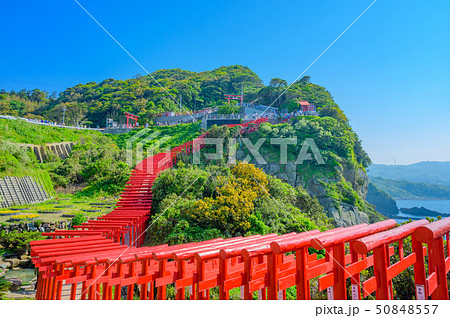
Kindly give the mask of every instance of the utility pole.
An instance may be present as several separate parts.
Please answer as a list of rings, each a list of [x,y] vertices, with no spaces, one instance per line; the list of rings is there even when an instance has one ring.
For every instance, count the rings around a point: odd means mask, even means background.
[[[62,123],[64,127],[65,125],[65,116],[66,108],[64,105],[63,110],[63,118]]]
[[[243,94],[244,96],[243,91],[243,85],[241,88],[241,108],[243,105]]]
[[[181,105],[182,95],[180,95],[179,102],[180,112],[180,116],[181,114]]]

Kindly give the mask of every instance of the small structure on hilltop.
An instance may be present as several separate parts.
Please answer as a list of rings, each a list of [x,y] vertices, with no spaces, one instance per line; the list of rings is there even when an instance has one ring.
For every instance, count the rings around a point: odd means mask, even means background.
[[[316,106],[313,104],[311,104],[307,101],[299,101],[299,104],[303,113],[308,113],[308,112],[312,114],[312,113],[316,113]]]

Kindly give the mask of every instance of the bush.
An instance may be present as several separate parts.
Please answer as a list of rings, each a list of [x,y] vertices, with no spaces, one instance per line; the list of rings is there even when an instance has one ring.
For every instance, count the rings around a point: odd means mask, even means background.
[[[153,224],[150,232],[150,239],[153,244],[178,244],[206,240],[217,237],[247,236],[257,234],[301,232],[318,228],[316,221],[323,228],[330,226],[317,199],[313,200],[302,188],[297,189],[277,179],[267,175],[261,170],[250,164],[240,163],[230,168],[223,166],[208,166],[204,169],[190,166],[183,166],[177,169],[166,170],[156,179],[153,188]],[[305,214],[306,210],[310,210],[311,215]]]
[[[82,213],[76,213],[74,217],[72,219],[72,225],[80,225],[87,221],[87,217]]]
[[[6,234],[3,230],[0,236],[5,240],[8,245],[13,245],[18,248],[22,248],[28,244],[32,241],[45,239],[40,232],[29,232],[23,231],[25,232],[12,231]]]
[[[89,186],[82,191],[87,195],[91,195],[99,192],[103,192],[107,194],[115,194],[120,193],[129,177],[131,168],[126,164],[126,156],[125,151],[120,149],[109,138],[102,136],[98,136],[89,140],[85,140],[83,144],[77,144],[73,149],[70,157],[66,159],[57,167],[51,173],[53,181],[57,186],[66,187],[70,185],[86,184]]]
[[[6,271],[0,268],[0,300],[4,299],[5,296],[10,287],[11,283],[3,277],[5,272]]]

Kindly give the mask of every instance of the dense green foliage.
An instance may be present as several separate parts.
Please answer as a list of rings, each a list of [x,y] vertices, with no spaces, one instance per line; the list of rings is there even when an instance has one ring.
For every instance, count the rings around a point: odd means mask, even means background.
[[[73,125],[84,124],[94,126],[104,126],[106,117],[121,120],[125,111],[140,115],[141,125],[152,121],[158,114],[168,111],[179,111],[178,100],[181,95],[183,111],[204,109],[202,108],[220,106],[221,112],[228,113],[236,112],[236,108],[225,106],[224,94],[237,94],[243,91],[246,102],[256,101],[264,105],[272,105],[282,110],[292,111],[298,109],[300,100],[306,100],[318,106],[320,117],[333,117],[343,123],[347,123],[347,118],[334,101],[331,95],[325,88],[311,82],[307,75],[289,87],[287,81],[277,78],[272,79],[268,86],[263,85],[261,79],[247,67],[239,65],[221,67],[217,69],[198,73],[179,69],[163,70],[156,71],[149,76],[137,75],[131,79],[123,80],[107,79],[99,83],[91,82],[68,88],[57,97],[38,90],[14,92],[0,91],[0,113],[19,116],[44,118],[61,122],[64,107],[66,111],[65,122]]]
[[[72,225],[80,225],[87,221],[87,217],[82,213],[76,213],[72,219]]]
[[[371,164],[370,158],[363,149],[359,138],[348,125],[330,117],[312,117],[305,116],[298,118],[294,118],[293,122],[278,125],[262,124],[257,132],[247,135],[254,145],[260,138],[266,138],[259,151],[268,163],[280,163],[280,145],[272,144],[268,140],[275,138],[291,138],[297,142],[287,146],[287,161],[292,164],[297,161],[305,140],[312,139],[317,147],[323,160],[322,164],[313,156],[312,151],[308,149],[312,160],[305,160],[295,165],[296,173],[302,180],[293,180],[306,188],[312,179],[318,180],[326,191],[326,196],[332,199],[335,207],[338,208],[341,203],[352,205],[368,215],[370,222],[382,221],[383,216],[376,212],[374,208],[366,202],[358,189],[366,182],[359,178],[355,171],[360,170],[363,174],[365,168]],[[350,172],[355,175],[356,182],[353,184],[343,176]],[[285,169],[286,164],[279,164],[281,169]],[[249,154],[245,147],[241,147],[245,153]]]
[[[158,114],[165,111],[178,111],[178,97],[182,95],[182,104],[185,110],[194,110],[216,105],[218,101],[223,99],[223,94],[239,92],[243,86],[245,92],[253,92],[264,86],[256,74],[246,67],[236,65],[236,66],[221,67],[212,71],[198,73],[177,69],[156,71],[149,76],[136,75],[133,79],[121,80],[107,79],[99,83],[92,82],[85,84],[80,84],[67,89],[56,99],[44,98],[34,109],[33,114],[60,121],[62,116],[62,108],[66,108],[66,122],[76,125],[83,122],[103,126],[107,117],[118,119],[126,111],[141,115],[141,123],[145,123],[152,119]],[[14,112],[13,107],[20,109],[21,105],[15,106],[11,105],[10,96],[15,94],[9,94],[3,91],[3,113],[22,114],[27,112],[21,110]]]
[[[5,114],[30,118],[40,118],[34,112],[47,104],[51,99],[55,98],[55,92],[50,97],[50,94],[46,92],[36,89],[29,91],[23,89],[18,92],[10,91],[12,92],[7,92],[3,90],[0,91],[0,114]]]
[[[11,245],[20,248],[28,244],[32,241],[45,239],[40,232],[36,232],[32,231],[31,232],[23,231],[24,232],[13,231],[6,233],[3,230],[0,234],[0,235],[5,241],[5,242],[8,246]]]
[[[325,165],[320,165],[317,160],[306,160],[297,166],[297,169],[302,170],[305,175],[312,175],[335,174],[338,168],[348,165],[355,168],[361,167],[365,169],[371,162],[366,152],[362,149],[361,142],[355,132],[353,132],[349,126],[329,117],[322,118],[318,117],[303,117],[295,120],[292,124],[288,123],[278,125],[262,124],[257,132],[248,136],[254,144],[259,138],[296,138],[298,143],[288,146],[288,161],[295,162],[299,156],[304,141],[308,138],[312,138],[325,162]],[[271,161],[279,161],[280,146],[276,144],[272,144],[268,141],[261,146],[261,154],[273,157]]]
[[[3,275],[3,269],[0,268],[0,300],[3,300],[7,292],[8,291],[11,284],[10,281],[6,280]]]
[[[264,173],[250,164],[238,164],[232,167],[209,165],[204,169],[194,166],[186,166],[182,164],[177,168],[164,171],[156,180],[153,189],[153,216],[150,238],[152,244],[167,243],[174,244],[211,239],[217,237],[229,237],[241,235],[276,233],[282,234],[294,231],[301,232],[319,227],[323,229],[331,226],[329,221],[323,213],[323,209],[316,199],[311,198],[301,187],[294,188],[283,182]]]
[[[347,123],[348,119],[338,106],[334,101],[332,96],[325,88],[310,82],[310,76],[304,76],[304,77],[288,87],[288,83],[284,80],[277,78],[272,79],[269,85],[254,93],[251,92],[247,94],[246,99],[249,100],[253,100],[258,99],[258,102],[264,105],[271,105],[282,110],[293,111],[299,109],[299,101],[305,100],[315,105],[319,110],[320,117],[332,117],[343,123]]]
[[[234,103],[229,103],[231,104],[227,104],[219,105],[218,108],[218,113],[221,114],[236,114],[240,112],[242,108]]]
[[[129,177],[131,170],[126,163],[126,154],[124,150],[118,148],[116,144],[108,138],[104,136],[97,136],[90,139],[82,140],[82,143],[76,144],[72,150],[70,157],[59,163],[50,173],[56,186],[65,187],[72,185],[88,185],[82,190],[87,194],[92,194],[96,192],[102,191],[108,194],[116,194],[120,193]]]
[[[390,180],[378,177],[374,177],[376,178],[371,178],[372,182],[380,189],[388,193],[389,195],[398,200],[407,200],[430,199],[450,199],[450,187],[420,182],[413,182],[402,180]]]

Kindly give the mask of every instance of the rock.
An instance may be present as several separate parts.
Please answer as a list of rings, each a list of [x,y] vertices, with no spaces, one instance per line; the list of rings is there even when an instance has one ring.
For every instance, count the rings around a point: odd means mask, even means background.
[[[328,217],[334,218],[337,227],[346,227],[358,224],[365,223],[369,223],[368,216],[364,213],[360,211],[354,206],[346,204],[341,202],[340,206],[337,209],[334,205],[331,199],[326,204],[325,202],[324,207]]]
[[[22,289],[28,291],[26,290],[30,291],[33,291],[35,289],[35,285],[33,284],[28,284],[30,285],[26,285],[22,287]]]
[[[14,291],[18,290],[23,283],[23,282],[20,278],[16,277],[12,277],[7,279],[11,284],[9,288],[9,291]]]
[[[29,253],[29,248],[27,243],[26,245],[22,246],[21,247],[17,249],[18,255],[28,255]]]
[[[31,260],[26,259],[24,260],[20,260],[19,263],[20,267],[24,268],[28,268],[30,266],[31,262]]]
[[[4,253],[3,256],[5,259],[12,258],[16,258],[18,257],[16,253]],[[13,248],[15,247],[10,245],[10,246],[8,247]]]
[[[0,264],[0,268],[5,269],[11,268],[11,263],[7,262],[1,262]]]
[[[8,259],[5,259],[5,262],[7,262],[11,264],[11,268],[15,268],[15,267],[19,266],[20,262],[21,261],[17,258],[12,258]]]

